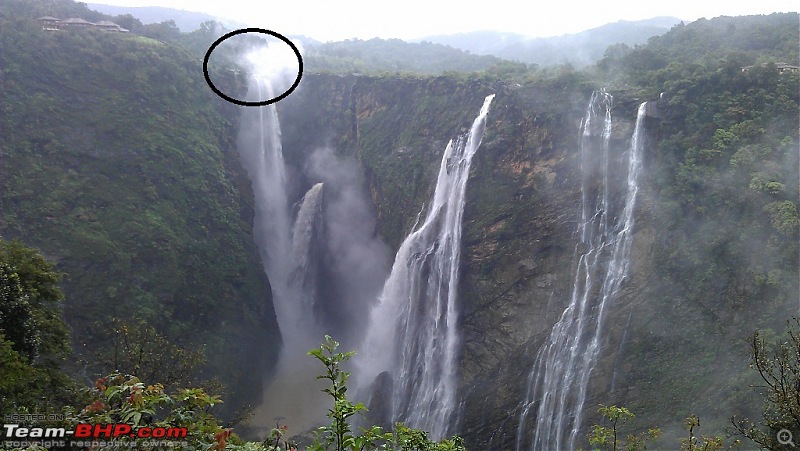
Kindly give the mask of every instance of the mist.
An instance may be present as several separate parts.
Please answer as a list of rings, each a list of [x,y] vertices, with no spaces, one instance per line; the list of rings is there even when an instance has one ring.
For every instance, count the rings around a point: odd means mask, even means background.
[[[326,333],[333,335],[348,350],[359,341],[367,320],[369,308],[376,300],[389,273],[390,249],[376,233],[376,221],[375,212],[367,192],[363,171],[359,163],[354,159],[335,155],[331,148],[323,147],[311,154],[305,164],[304,172],[310,180],[322,182],[325,188],[324,219],[326,237],[324,259],[319,300],[324,317],[323,323]]]

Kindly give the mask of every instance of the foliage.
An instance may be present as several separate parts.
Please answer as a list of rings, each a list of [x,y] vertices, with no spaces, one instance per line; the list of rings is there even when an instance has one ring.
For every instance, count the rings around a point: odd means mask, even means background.
[[[258,400],[265,362],[276,355],[277,332],[269,288],[252,235],[252,194],[236,155],[234,120],[238,111],[211,92],[203,79],[202,62],[179,46],[136,35],[83,30],[45,32],[35,20],[39,15],[76,16],[92,21],[108,17],[84,14],[86,7],[67,0],[4,1],[0,27],[0,74],[3,94],[0,98],[0,152],[0,234],[30,242],[58,262],[58,269],[71,275],[64,280],[66,315],[83,359],[105,346],[103,335],[93,326],[98,319],[116,317],[128,323],[146,322],[164,337],[185,347],[207,346],[209,372],[225,380],[232,390],[230,406]]]
[[[316,436],[313,446],[308,449],[315,451],[321,451],[331,449],[338,451],[358,451],[390,448],[405,451],[465,451],[463,440],[458,436],[436,442],[429,440],[426,432],[407,427],[400,423],[396,424],[394,433],[383,431],[381,427],[375,426],[361,429],[360,434],[356,435],[352,431],[349,419],[355,415],[366,411],[366,407],[360,403],[355,404],[346,397],[348,373],[342,370],[340,366],[354,355],[352,351],[343,353],[337,352],[339,344],[328,335],[318,349],[310,350],[309,355],[320,361],[325,367],[325,372],[316,378],[328,380],[331,384],[323,390],[332,398],[333,404],[326,415],[332,420],[330,425],[321,427],[315,432]]]
[[[153,327],[142,321],[126,322],[113,317],[109,322],[97,323],[96,327],[99,331],[97,335],[106,345],[95,353],[91,365],[99,368],[101,374],[115,373],[140,375],[141,379],[159,381],[167,387],[179,385],[186,386],[194,382],[193,374],[204,361],[203,351],[179,346],[169,341]]]
[[[201,388],[184,388],[169,390],[159,383],[148,385],[138,377],[117,371],[96,380],[93,387],[83,389],[82,408],[73,407],[74,403],[63,407],[64,419],[57,422],[63,427],[74,427],[78,424],[100,424],[123,423],[135,430],[142,427],[169,429],[167,437],[184,442],[184,447],[201,450],[226,450],[287,451],[298,446],[286,438],[288,428],[278,422],[264,442],[245,442],[216,417],[214,410],[222,401],[219,396],[211,395]],[[359,451],[390,448],[405,451],[465,451],[463,442],[458,436],[436,442],[430,440],[425,432],[397,424],[394,432],[385,432],[379,427],[361,428],[360,434],[353,434],[349,421],[353,415],[366,410],[362,404],[354,404],[348,400],[346,384],[349,374],[341,370],[340,365],[348,360],[354,353],[337,353],[338,343],[326,335],[326,342],[308,353],[325,365],[325,372],[317,377],[330,381],[330,386],[324,390],[335,401],[328,413],[332,425],[319,428],[314,444],[308,449],[315,450]],[[19,374],[25,370],[19,360],[8,359],[8,342],[0,339],[0,362],[3,366],[4,377],[0,382],[0,388],[7,389],[9,385],[24,380]],[[134,446],[138,449],[154,449],[149,440],[126,434],[113,438],[111,447]]]
[[[7,339],[15,343],[15,349],[32,362],[43,353],[45,358],[65,355],[69,351],[68,332],[62,318],[58,305],[65,298],[58,285],[62,275],[36,250],[25,246],[19,241],[6,241],[0,238],[0,329]]]
[[[280,418],[276,421],[276,426],[270,432],[269,438],[264,441],[264,445],[268,451],[293,450],[298,448],[293,441],[287,439],[286,436],[288,430],[288,426],[280,424]]]
[[[731,421],[736,432],[755,443],[762,449],[780,449],[781,445],[778,440],[778,432],[785,429],[797,435],[800,431],[800,321],[796,317],[788,323],[789,328],[785,339],[774,342],[769,341],[762,332],[755,332],[750,341],[752,356],[750,367],[756,371],[765,385],[756,387],[764,392],[763,420],[758,424],[746,419],[738,419],[734,416]]]
[[[737,448],[741,444],[739,440],[735,440],[731,445],[726,448],[722,437],[711,437],[703,436],[697,437],[695,434],[695,428],[699,428],[700,424],[700,420],[696,415],[692,415],[686,418],[684,424],[685,428],[688,432],[688,437],[681,440],[681,450],[694,451],[720,451],[718,450]]]
[[[144,25],[138,30],[139,34],[154,39],[161,41],[175,41],[179,39],[181,35],[181,31],[173,20],[169,20],[163,22]]]
[[[28,295],[24,292],[20,283],[18,274],[7,264],[0,264],[0,329],[6,338],[14,347],[16,352],[20,353],[30,361],[34,360],[37,354],[40,341]]]
[[[398,422],[395,427],[393,443],[396,449],[404,451],[466,451],[463,440],[457,436],[447,439],[443,439],[438,442],[431,441],[428,437],[426,432],[418,429],[412,429]]]
[[[674,168],[672,173],[662,172],[656,180],[661,195],[669,200],[658,214],[664,218],[669,233],[663,235],[663,263],[672,288],[684,287],[686,291],[675,294],[714,310],[726,304],[749,302],[754,305],[787,305],[797,291],[790,275],[797,272],[798,230],[797,124],[800,98],[797,93],[798,75],[790,73],[779,75],[773,66],[742,71],[738,62],[727,62],[712,70],[698,70],[688,78],[678,77],[664,83],[667,93],[659,132],[666,137],[659,145],[666,159],[664,168]],[[705,281],[714,281],[718,287],[710,290]],[[676,240],[675,236],[692,236],[690,241]]]
[[[43,408],[47,405],[55,408],[73,397],[74,382],[59,370],[69,352],[69,338],[67,326],[62,318],[59,304],[63,299],[63,295],[57,284],[62,275],[36,250],[25,246],[19,241],[6,241],[0,238],[0,375],[0,411],[8,412],[12,409],[28,409]]]
[[[78,17],[93,22],[104,20],[110,20],[110,16],[104,15],[96,11],[89,9],[86,3],[76,2],[73,0],[3,0],[3,9],[0,13],[0,20],[5,16],[9,18],[15,18],[34,19],[43,16],[52,16],[60,18]]]
[[[237,449],[226,445],[227,440],[233,440],[229,429],[223,428],[211,412],[213,407],[222,402],[218,396],[209,395],[201,389],[181,389],[168,394],[162,384],[146,385],[137,377],[113,373],[97,380],[94,387],[88,390],[90,401],[82,410],[73,412],[66,420],[73,424],[82,423],[96,424],[125,423],[135,429],[143,426],[173,428],[186,437],[178,439],[188,441],[192,449]],[[124,443],[142,441],[135,438],[121,436],[114,439],[119,442]],[[141,449],[145,444],[139,443],[136,448]]]
[[[656,439],[661,435],[661,431],[657,428],[652,428],[645,432],[638,435],[628,435],[625,439],[624,445],[619,434],[620,430],[628,420],[634,418],[634,414],[624,407],[610,406],[601,405],[597,411],[606,421],[610,422],[610,427],[594,424],[589,435],[589,444],[593,446],[599,446],[603,449],[609,449],[615,451],[619,449],[624,449],[630,451],[647,449],[648,443]]]
[[[622,449],[631,451],[648,449],[649,443],[661,437],[661,430],[657,428],[652,428],[638,435],[627,435],[624,445],[618,436],[621,428],[630,420],[634,418],[634,414],[624,407],[610,406],[601,405],[598,411],[603,419],[611,423],[610,427],[594,424],[588,437],[590,445],[612,450]],[[719,437],[696,436],[696,430],[700,425],[700,419],[694,414],[684,420],[684,426],[688,433],[688,437],[680,440],[680,449],[690,451],[714,451],[738,449],[742,443],[738,440],[734,440],[730,445],[726,446],[723,438]]]
[[[780,61],[797,65],[798,57],[796,48],[798,43],[797,13],[776,13],[771,15],[734,17],[719,17],[709,20],[701,19],[689,24],[680,23],[672,28],[668,33],[650,38],[646,45],[638,45],[632,48],[621,43],[607,48],[604,58],[598,62],[597,67],[606,80],[616,86],[627,84],[644,86],[657,84],[675,78],[674,74],[681,74],[681,79],[699,70],[710,69],[725,61],[736,60],[736,71],[742,67],[768,61]]]
[[[375,38],[367,41],[356,39],[306,46],[306,58],[308,72],[359,73],[385,73],[408,72],[422,74],[440,74],[447,71],[472,72],[487,69],[502,61],[498,57],[473,55],[447,46],[425,42],[413,44],[397,39],[386,40]]]
[[[354,415],[367,409],[360,403],[354,404],[348,400],[346,394],[347,389],[346,383],[350,373],[341,370],[340,365],[351,358],[354,352],[336,353],[339,344],[326,334],[325,342],[321,344],[319,349],[310,350],[308,354],[320,361],[325,367],[325,372],[316,378],[330,381],[330,386],[322,390],[332,398],[334,404],[328,411],[327,415],[332,421],[331,426],[324,426],[319,429],[318,436],[315,445],[322,449],[328,449],[331,445],[338,451],[351,448],[354,444],[354,440],[348,420]]]
[[[750,377],[736,362],[748,353],[741,341],[741,330],[776,327],[787,312],[797,310],[800,233],[798,214],[798,122],[800,115],[799,74],[779,71],[774,62],[796,63],[799,38],[796,13],[762,16],[711,19],[683,25],[639,48],[610,48],[606,66],[597,68],[596,77],[616,89],[615,99],[635,97],[648,100],[653,112],[646,118],[648,152],[644,155],[648,198],[655,202],[641,207],[643,223],[652,227],[652,282],[649,286],[651,313],[660,320],[640,327],[641,338],[630,355],[641,355],[635,364],[639,370],[632,383],[644,382],[661,388],[619,400],[638,412],[637,420],[655,421],[669,408],[682,417],[700,408],[706,413],[703,426],[711,436],[721,434],[731,412],[751,417],[756,414],[751,392],[746,389]],[[696,363],[692,372],[682,371],[680,362],[689,358]],[[654,324],[668,324],[668,331]]]
[[[276,330],[260,262],[250,235],[251,197],[232,150],[235,111],[207,91],[196,58],[219,34],[213,23],[193,33],[177,35],[169,22],[145,27],[128,18],[111,19],[158,40],[105,33],[44,33],[33,18],[44,15],[107,19],[70,0],[5,0],[0,15],[0,130],[0,233],[33,243],[58,260],[59,268],[72,274],[64,282],[70,318],[77,342],[95,351],[114,341],[92,326],[98,318],[117,317],[129,324],[149,324],[159,335],[191,348],[206,342],[216,372],[239,372],[240,378],[227,374],[236,388],[257,391],[270,346],[248,346],[238,358],[224,352],[233,343],[270,343],[277,336],[263,330]],[[511,91],[497,79],[517,82],[555,103],[600,81],[625,90],[616,98],[663,98],[658,103],[659,120],[648,119],[655,145],[646,158],[652,177],[647,190],[659,204],[649,223],[655,226],[656,305],[665,305],[680,321],[665,321],[701,346],[676,350],[675,341],[661,340],[651,350],[652,386],[669,379],[665,391],[689,398],[708,385],[703,373],[720,361],[713,351],[746,323],[758,322],[795,304],[798,266],[798,75],[777,72],[774,62],[797,63],[797,14],[712,19],[681,26],[643,46],[612,46],[593,74],[565,66],[542,70],[451,51],[432,45],[407,46],[387,41],[359,41],[327,46],[318,56],[309,55],[309,67],[333,71],[396,71],[485,70],[481,75],[450,74],[439,79],[396,75],[343,81],[341,103],[364,109],[348,115],[332,110],[329,121],[346,121],[357,113],[360,123],[352,123],[352,146],[368,167],[380,216],[379,232],[397,244],[426,195],[427,173],[442,147],[435,141],[468,121],[485,93]],[[57,304],[27,293],[18,268],[0,266],[3,302],[1,318],[17,317],[13,324],[5,324],[0,347],[2,405],[38,405],[48,384],[46,362],[65,349],[55,307],[38,309],[36,303]],[[697,348],[697,371],[680,371],[675,365]],[[658,416],[657,403],[675,402],[661,394],[639,400]],[[492,190],[479,194],[497,204],[499,170],[492,172]],[[521,120],[499,126],[527,132]],[[130,372],[148,365],[131,358]],[[550,124],[566,122],[539,115]],[[540,145],[533,139],[519,148]],[[356,407],[343,405],[339,415]]]

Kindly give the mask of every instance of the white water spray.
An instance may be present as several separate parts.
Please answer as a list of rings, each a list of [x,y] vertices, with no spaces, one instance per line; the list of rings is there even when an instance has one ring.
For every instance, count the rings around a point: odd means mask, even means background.
[[[635,128],[627,155],[627,177],[625,189],[625,202],[621,212],[610,203],[609,186],[609,145],[612,122],[611,113],[612,97],[604,92],[594,92],[582,128],[582,198],[581,221],[579,227],[578,261],[570,303],[538,352],[529,377],[526,396],[522,404],[516,440],[516,450],[574,449],[581,423],[589,378],[598,357],[603,336],[604,316],[628,273],[630,251],[633,239],[634,214],[641,163],[646,103],[641,104],[638,111]],[[591,139],[598,127],[593,123],[603,111],[601,173],[603,179],[598,193],[591,187],[596,148]]]
[[[238,149],[242,164],[247,172],[253,188],[255,202],[254,239],[259,248],[264,266],[272,287],[276,314],[282,330],[292,328],[299,321],[298,312],[293,311],[289,300],[292,296],[288,283],[289,277],[295,266],[292,250],[291,237],[291,220],[288,207],[286,170],[282,152],[279,118],[274,105],[262,107],[242,109]],[[274,96],[270,79],[252,77],[249,83],[249,91],[256,92],[259,98]],[[292,339],[283,332],[284,342]]]
[[[299,214],[299,223],[293,225],[287,192],[288,183],[282,149],[280,125],[275,105],[242,109],[238,149],[242,164],[247,172],[253,187],[255,204],[254,239],[259,248],[265,270],[272,288],[273,302],[283,344],[272,382],[265,386],[263,404],[257,408],[251,420],[252,425],[267,430],[264,425],[273,423],[275,416],[285,417],[295,430],[315,426],[316,422],[324,418],[323,395],[318,393],[313,362],[306,355],[307,350],[316,346],[323,333],[314,315],[315,275],[305,273],[314,266],[307,260],[315,231],[313,222],[320,218],[322,184],[312,188]],[[272,83],[281,81],[291,71],[273,57],[276,53],[268,47],[254,50],[245,57],[254,74],[249,80],[247,98],[262,100],[276,97]]]
[[[308,190],[301,203],[294,226],[292,244],[296,268],[289,282],[299,290],[301,304],[298,308],[303,311],[305,315],[313,315],[317,324],[321,323],[318,313],[317,298],[320,273],[320,260],[319,252],[323,231],[323,183],[317,183]]]
[[[357,382],[363,386],[370,385],[381,372],[388,372],[393,381],[389,414],[393,421],[401,421],[410,426],[427,430],[435,440],[446,435],[453,422],[453,414],[456,407],[456,359],[459,347],[457,296],[462,225],[466,186],[472,158],[480,145],[484,133],[487,113],[494,95],[489,95],[486,99],[469,132],[448,144],[441,162],[433,199],[421,224],[417,223],[413,231],[404,241],[397,252],[391,273],[385,284],[380,300],[371,313],[369,326],[361,353],[357,358]]]

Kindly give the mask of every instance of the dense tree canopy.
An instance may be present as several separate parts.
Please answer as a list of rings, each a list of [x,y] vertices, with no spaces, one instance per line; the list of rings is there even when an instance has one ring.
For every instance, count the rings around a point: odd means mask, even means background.
[[[67,326],[62,318],[60,302],[64,297],[58,286],[61,276],[39,252],[16,241],[6,241],[0,238],[0,375],[0,411],[7,412],[17,409],[33,409],[57,406],[66,399],[72,399],[70,392],[73,385],[68,376],[61,371],[64,360],[69,353],[69,338]]]

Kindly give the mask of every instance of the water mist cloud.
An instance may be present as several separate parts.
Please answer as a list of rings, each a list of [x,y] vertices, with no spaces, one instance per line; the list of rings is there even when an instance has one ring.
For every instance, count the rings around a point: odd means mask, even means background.
[[[357,160],[335,156],[331,149],[323,148],[314,152],[307,160],[305,170],[309,178],[324,182],[326,194],[324,215],[326,232],[326,262],[328,298],[322,300],[331,332],[337,334],[343,343],[356,343],[368,315],[369,307],[377,298],[388,275],[390,254],[388,247],[375,233],[376,222],[374,210],[367,192],[363,172]]]
[[[270,36],[263,38],[259,35],[258,41],[264,44],[251,44],[239,54],[238,64],[243,67],[255,79],[270,82],[270,98],[280,95],[288,91],[298,82],[302,72],[301,64],[299,57],[291,46],[280,39]],[[301,42],[292,40],[291,42],[302,55],[303,49]],[[263,101],[267,99],[260,98],[258,99],[247,99],[251,101]],[[264,92],[259,94],[264,97]]]
[[[285,43],[272,37],[266,45],[252,48],[243,55],[243,62],[253,71],[253,75],[260,78],[265,78],[272,79],[286,74],[295,75],[299,68],[298,60],[293,50]],[[303,53],[302,43],[298,41],[291,42]]]

